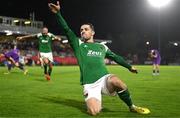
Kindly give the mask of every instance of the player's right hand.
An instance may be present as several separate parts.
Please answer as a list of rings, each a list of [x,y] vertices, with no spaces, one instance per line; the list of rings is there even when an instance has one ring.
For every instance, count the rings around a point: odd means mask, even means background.
[[[128,70],[132,72],[132,73],[136,73],[137,75],[138,72],[136,68],[132,66],[131,69]]]
[[[60,5],[58,0],[57,3],[57,5],[52,3],[48,3],[48,5],[50,9],[53,13],[57,13],[60,9]]]

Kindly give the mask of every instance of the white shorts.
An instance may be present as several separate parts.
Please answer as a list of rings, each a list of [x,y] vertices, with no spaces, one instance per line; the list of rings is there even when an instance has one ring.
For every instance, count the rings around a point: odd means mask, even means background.
[[[53,57],[52,52],[45,53],[41,52],[40,53],[40,60],[44,60],[42,59],[46,58],[50,61],[53,62]]]
[[[104,76],[100,78],[100,79],[95,82],[91,84],[87,84],[83,85],[84,89],[83,91],[85,98],[86,96],[85,101],[86,101],[91,98],[95,98],[99,100],[101,103],[102,98],[102,94],[113,96],[117,95],[116,94],[116,92],[110,93],[107,88],[107,82],[108,78],[112,76],[112,74],[108,74]]]

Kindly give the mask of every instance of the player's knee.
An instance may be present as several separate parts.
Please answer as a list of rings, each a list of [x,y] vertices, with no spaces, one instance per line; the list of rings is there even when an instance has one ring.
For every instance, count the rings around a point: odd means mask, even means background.
[[[100,113],[100,109],[96,108],[90,108],[88,111],[89,114],[93,116],[95,116]]]
[[[50,61],[46,58],[42,60],[45,62],[43,63],[48,64],[49,62]]]

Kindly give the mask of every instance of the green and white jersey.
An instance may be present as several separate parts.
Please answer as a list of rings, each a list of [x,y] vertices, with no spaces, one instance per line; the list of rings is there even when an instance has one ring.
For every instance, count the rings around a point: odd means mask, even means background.
[[[106,68],[104,60],[106,58],[112,59],[113,60],[119,64],[129,69],[131,68],[131,66],[125,62],[123,58],[122,57],[115,54],[108,49],[107,46],[104,45],[99,43],[83,43],[74,33],[68,26],[64,19],[63,18],[60,13],[58,13],[56,14],[58,21],[59,25],[62,27],[67,37],[70,44],[73,49],[79,65],[81,74],[81,78],[80,80],[81,84],[88,84],[93,83],[105,75],[108,74],[107,68]]]
[[[51,46],[52,42],[53,39],[54,41],[55,36],[51,33],[46,34],[48,35],[43,35],[42,33],[38,33],[37,36],[39,43],[39,51],[42,52],[46,53],[51,52],[52,52]]]

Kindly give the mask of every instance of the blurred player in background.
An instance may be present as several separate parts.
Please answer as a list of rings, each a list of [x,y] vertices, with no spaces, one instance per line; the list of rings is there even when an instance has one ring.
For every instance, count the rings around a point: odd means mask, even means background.
[[[25,75],[27,74],[28,70],[24,68],[24,64],[23,64],[21,59],[20,58],[20,50],[16,48],[16,47],[15,45],[14,49],[9,51],[2,54],[0,55],[3,56],[6,58],[7,62],[8,72],[3,74],[8,74],[12,71],[11,70],[14,66],[19,68],[19,69],[23,70]]]
[[[155,49],[151,50],[150,51],[150,56],[152,60],[153,64],[153,73],[151,74],[155,75],[159,75],[160,71],[159,67],[161,62],[161,57],[159,51]]]
[[[38,38],[39,42],[39,52],[41,64],[42,65],[44,66],[44,70],[45,78],[48,80],[52,79],[50,78],[52,71],[53,63],[52,65],[53,61],[53,58],[51,46],[52,44],[52,40],[59,40],[60,42],[61,38],[59,37],[57,37],[51,33],[48,32],[48,28],[47,27],[43,27],[42,30],[42,32],[37,34],[24,36],[18,37],[17,36],[17,40],[21,40],[31,38],[36,38],[34,37]],[[47,71],[47,67],[49,67],[48,69]]]

